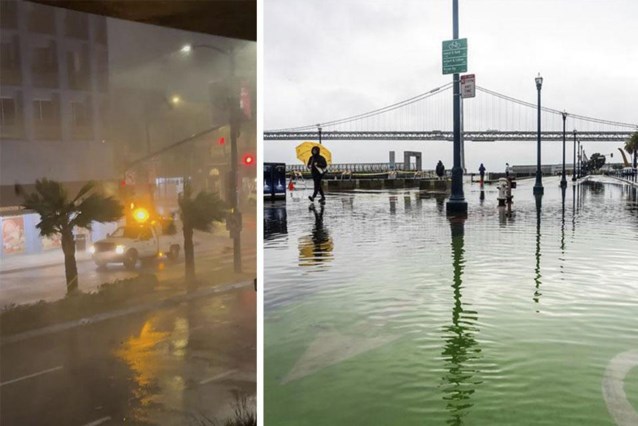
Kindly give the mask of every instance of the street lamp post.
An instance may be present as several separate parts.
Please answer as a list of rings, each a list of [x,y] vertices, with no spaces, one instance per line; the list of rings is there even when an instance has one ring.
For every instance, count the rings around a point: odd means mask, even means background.
[[[204,44],[198,44],[194,45],[185,45],[181,50],[182,52],[189,53],[195,48],[202,48],[209,49],[222,54],[228,58],[229,62],[229,77],[231,88],[228,96],[226,105],[228,110],[228,120],[230,128],[231,156],[231,178],[229,184],[231,215],[232,224],[229,226],[231,238],[233,239],[233,249],[234,271],[237,273],[241,272],[241,214],[239,210],[238,195],[239,195],[238,182],[238,163],[237,140],[239,132],[238,102],[236,96],[237,89],[234,84],[235,76],[235,56],[232,48],[225,50],[216,46]]]
[[[544,194],[544,189],[542,183],[541,160],[541,91],[543,80],[539,73],[535,80],[538,95],[537,110],[537,120],[538,124],[537,137],[537,164],[536,177],[535,184],[533,188],[533,194]]]
[[[572,167],[575,169],[572,172],[572,181],[576,181],[576,129],[574,129],[574,162],[572,163]]]
[[[567,114],[564,110],[562,114],[563,122],[563,134],[562,157],[562,176],[560,184],[561,187],[564,188],[567,186],[565,166],[566,148],[566,122]]]
[[[451,191],[451,195],[446,205],[446,210],[447,214],[460,214],[462,215],[467,213],[467,202],[465,201],[463,189],[463,170],[461,166],[461,132],[460,115],[461,101],[459,74],[455,73],[453,76],[453,113],[454,123],[453,127],[454,131],[453,141],[453,161]],[[453,0],[453,39],[457,40],[459,35],[458,12],[458,0]]]
[[[578,141],[578,178],[581,178],[582,176],[581,170],[582,158],[582,153],[580,141]]]

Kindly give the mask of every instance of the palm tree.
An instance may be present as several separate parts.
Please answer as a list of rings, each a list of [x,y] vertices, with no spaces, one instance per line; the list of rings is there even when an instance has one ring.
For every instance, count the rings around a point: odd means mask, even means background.
[[[186,183],[184,187],[184,192],[180,196],[178,200],[183,227],[184,243],[185,269],[185,277],[188,284],[194,283],[195,273],[193,234],[193,230],[210,231],[213,222],[219,222],[223,221],[227,210],[223,202],[216,193],[212,193],[203,191],[199,192],[195,198],[191,198],[191,188],[190,183]]]
[[[624,149],[631,155],[632,153],[634,156],[633,167],[635,168],[637,166],[636,161],[637,163],[638,143],[638,131],[636,131],[630,138],[626,140]]]
[[[115,221],[122,217],[122,206],[112,197],[103,195],[95,191],[96,184],[92,181],[85,184],[73,199],[69,200],[67,192],[61,183],[44,178],[36,181],[35,186],[35,192],[27,194],[21,185],[16,184],[15,193],[23,197],[22,205],[25,209],[34,211],[40,215],[40,221],[36,226],[40,231],[40,236],[51,236],[60,233],[65,262],[65,267],[67,295],[75,293],[78,289],[78,275],[75,254],[75,245],[73,233],[74,227],[86,228],[90,230],[92,222],[110,222]]]

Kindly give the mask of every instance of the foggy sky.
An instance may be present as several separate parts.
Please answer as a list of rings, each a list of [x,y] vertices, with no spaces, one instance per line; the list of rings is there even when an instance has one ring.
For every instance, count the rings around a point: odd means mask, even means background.
[[[452,0],[395,1],[269,0],[264,3],[264,126],[266,130],[319,123],[364,112],[408,98],[451,81],[451,76],[441,74],[441,41],[452,38]],[[638,26],[634,23],[638,12],[638,0],[460,0],[460,38],[468,37],[468,73],[475,73],[478,85],[530,102],[536,102],[535,75],[540,72],[544,78],[543,105],[577,114],[638,124]],[[399,159],[403,150],[424,151],[424,168],[431,168],[440,157],[448,167],[452,165],[452,145],[444,142],[361,142],[327,141],[325,145],[333,151],[334,162],[387,161],[389,150],[396,150]],[[483,161],[489,169],[499,172],[506,160],[514,164],[535,164],[535,144],[526,142],[480,144],[468,142],[466,152],[468,169]],[[294,142],[265,141],[264,160],[295,163]],[[560,163],[560,143],[543,143],[543,162]],[[586,143],[586,152],[614,152],[619,144]]]

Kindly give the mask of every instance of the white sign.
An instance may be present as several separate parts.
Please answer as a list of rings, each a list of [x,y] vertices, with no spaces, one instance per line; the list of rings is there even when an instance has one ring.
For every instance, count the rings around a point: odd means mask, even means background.
[[[460,77],[461,90],[461,94],[462,98],[470,98],[475,97],[475,74],[467,74]]]

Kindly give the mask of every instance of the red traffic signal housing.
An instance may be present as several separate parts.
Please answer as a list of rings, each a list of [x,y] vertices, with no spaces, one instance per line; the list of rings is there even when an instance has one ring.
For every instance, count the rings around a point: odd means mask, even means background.
[[[254,164],[255,160],[254,156],[251,154],[245,154],[242,161],[244,165],[250,166]]]

